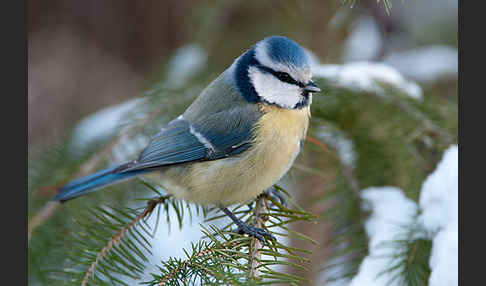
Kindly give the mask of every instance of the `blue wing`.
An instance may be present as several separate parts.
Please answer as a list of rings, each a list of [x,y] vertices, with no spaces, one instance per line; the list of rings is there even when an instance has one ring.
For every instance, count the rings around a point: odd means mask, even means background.
[[[142,152],[137,160],[120,170],[121,172],[146,169],[188,162],[214,160],[237,155],[248,149],[251,145],[253,134],[253,127],[259,117],[259,113],[249,112],[250,110],[243,108],[235,108],[228,110],[219,112],[197,120],[176,119],[169,124],[167,128],[163,130],[154,137],[149,144]]]

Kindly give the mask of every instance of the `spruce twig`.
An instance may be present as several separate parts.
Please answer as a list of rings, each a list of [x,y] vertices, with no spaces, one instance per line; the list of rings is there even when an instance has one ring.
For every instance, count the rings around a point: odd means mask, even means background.
[[[263,243],[258,239],[254,237],[250,238],[250,243],[249,262],[248,261],[249,268],[248,275],[250,279],[254,279],[258,278],[259,274],[258,269],[260,265],[261,255],[260,249],[264,248],[263,247]],[[256,201],[255,205],[253,226],[260,228],[262,228],[264,224],[264,219],[263,217],[267,212],[266,202],[264,196],[259,196]]]
[[[204,239],[193,245],[191,251],[185,251],[187,258],[183,260],[172,258],[162,262],[163,266],[159,267],[161,274],[152,274],[154,280],[145,283],[151,285],[190,285],[198,279],[202,285],[241,285],[268,284],[277,283],[291,285],[307,280],[304,278],[276,271],[273,267],[277,265],[294,267],[306,270],[308,269],[302,264],[309,263],[308,259],[300,256],[297,252],[308,253],[305,249],[295,248],[284,245],[275,240],[269,244],[260,242],[258,239],[235,233],[231,230],[233,224],[231,223],[220,228],[211,225],[208,230],[203,226]],[[302,210],[286,208],[271,196],[261,195],[255,201],[254,208],[246,209],[246,204],[239,205],[232,211],[241,220],[254,227],[263,228],[274,235],[290,237],[313,241],[304,235],[291,230],[286,226],[291,222],[299,220],[312,221],[316,217]],[[222,216],[217,215],[208,219],[208,221],[221,218]],[[282,229],[283,233],[275,232],[275,228]],[[265,221],[270,221],[270,225],[265,225]],[[277,186],[275,190],[281,190]]]
[[[90,279],[92,279],[96,269],[99,264],[105,257],[108,253],[115,245],[119,247],[123,237],[131,230],[141,221],[151,214],[156,207],[158,205],[166,201],[172,195],[166,195],[158,198],[147,201],[147,205],[141,213],[136,216],[117,232],[98,253],[95,260],[91,263],[82,280],[81,285],[84,286],[88,285]]]
[[[147,215],[146,211],[137,216],[126,226],[119,231],[107,244],[98,254],[96,258],[92,263],[88,269],[81,284],[83,286],[87,285],[90,278],[92,278],[96,267],[99,263],[105,256],[108,251],[112,248],[112,246],[116,244],[118,246],[120,245],[121,239],[133,226]]]
[[[43,206],[33,218],[29,221],[28,226],[28,240],[29,242],[31,238],[33,233],[36,228],[44,223],[47,219],[53,215],[58,208],[60,204],[59,202],[49,201]]]
[[[164,286],[170,280],[174,278],[177,274],[179,272],[184,268],[191,266],[195,266],[195,261],[199,258],[213,254],[219,250],[223,250],[229,246],[236,246],[236,243],[230,241],[220,245],[219,247],[207,248],[202,250],[190,257],[181,264],[165,275],[159,283],[157,283],[157,286]],[[218,275],[206,267],[199,265],[199,266],[204,268],[205,272],[209,274],[214,277]]]
[[[99,152],[92,155],[90,159],[83,164],[75,175],[69,178],[79,178],[87,175],[95,171],[96,167],[101,163],[103,159],[107,157],[113,150],[114,146],[120,142],[126,135],[124,136],[118,136],[118,138],[106,146]],[[34,231],[37,227],[41,225],[49,219],[62,204],[58,202],[48,201],[34,217],[30,220],[28,230],[28,239],[30,239]]]

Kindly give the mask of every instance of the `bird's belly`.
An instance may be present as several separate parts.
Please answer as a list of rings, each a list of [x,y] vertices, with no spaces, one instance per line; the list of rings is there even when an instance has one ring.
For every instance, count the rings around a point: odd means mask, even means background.
[[[256,138],[250,148],[239,156],[212,161],[194,163],[185,167],[171,168],[166,172],[172,186],[167,190],[178,198],[202,204],[211,204],[226,206],[237,203],[244,203],[253,200],[256,196],[276,183],[288,171],[299,152],[301,141],[304,137],[307,129],[309,114],[308,108],[300,110],[287,110],[275,109],[267,106],[264,114],[255,129]]]

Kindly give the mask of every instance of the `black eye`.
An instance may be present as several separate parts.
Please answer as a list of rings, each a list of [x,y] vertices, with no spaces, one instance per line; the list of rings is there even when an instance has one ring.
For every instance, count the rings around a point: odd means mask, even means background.
[[[278,79],[284,82],[290,83],[294,83],[295,82],[291,76],[287,73],[283,72],[276,72],[276,74],[275,74]]]
[[[304,85],[297,81],[292,78],[288,73],[282,72],[273,72],[273,73],[280,81],[295,85],[302,87],[304,86]]]

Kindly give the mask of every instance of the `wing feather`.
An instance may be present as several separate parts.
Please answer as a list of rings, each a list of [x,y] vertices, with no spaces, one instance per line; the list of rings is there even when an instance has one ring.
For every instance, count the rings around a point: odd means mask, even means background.
[[[143,150],[138,159],[120,172],[145,169],[189,162],[213,160],[230,157],[240,154],[246,150],[251,146],[253,135],[253,126],[260,117],[260,113],[255,111],[254,107],[245,106],[226,110],[204,117],[198,119],[193,122],[188,121],[183,118],[174,120],[163,130],[153,137],[148,146]]]

